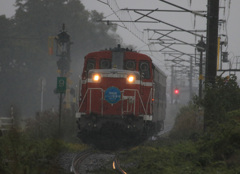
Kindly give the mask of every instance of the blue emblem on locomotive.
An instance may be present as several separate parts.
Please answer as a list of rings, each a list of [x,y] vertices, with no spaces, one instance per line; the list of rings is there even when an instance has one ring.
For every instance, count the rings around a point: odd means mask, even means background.
[[[121,93],[119,89],[115,87],[110,87],[105,91],[104,98],[105,100],[111,104],[114,104],[118,102],[121,98]]]

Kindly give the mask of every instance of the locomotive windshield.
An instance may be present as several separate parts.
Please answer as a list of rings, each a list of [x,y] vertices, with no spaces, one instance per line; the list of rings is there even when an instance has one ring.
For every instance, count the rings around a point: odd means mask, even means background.
[[[101,59],[100,62],[100,69],[111,69],[111,60],[109,59]]]
[[[96,63],[95,59],[88,59],[87,62],[87,68],[86,66],[87,70],[88,71],[92,69],[95,69],[96,65]]]
[[[149,80],[152,79],[152,73],[151,69],[152,65],[152,62],[150,58],[146,56],[136,52],[127,51],[123,50],[119,49],[121,50],[114,50],[97,52],[91,53],[92,54],[86,56],[85,63],[84,71],[88,72],[89,70],[96,69],[108,70],[113,69],[123,70],[134,71],[138,71],[141,75],[141,79]]]
[[[136,62],[133,60],[126,60],[124,64],[124,69],[129,70],[133,70],[131,71],[136,70]]]
[[[148,61],[140,61],[139,68],[140,71],[143,76],[144,79],[149,79],[150,77],[150,70],[149,66],[150,68],[149,63]]]

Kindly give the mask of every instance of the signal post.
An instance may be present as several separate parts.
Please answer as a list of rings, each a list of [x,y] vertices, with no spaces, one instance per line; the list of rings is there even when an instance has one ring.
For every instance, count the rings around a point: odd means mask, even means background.
[[[67,86],[67,78],[69,75],[71,58],[70,57],[70,47],[71,43],[70,41],[70,37],[65,30],[65,26],[63,23],[62,28],[62,30],[55,38],[57,46],[56,49],[56,56],[60,57],[59,58],[58,62],[57,60],[58,71],[60,76],[58,77],[57,78],[57,87],[55,92],[60,94],[59,105],[59,136],[60,134],[61,124],[62,106],[63,100],[63,96],[66,92]]]

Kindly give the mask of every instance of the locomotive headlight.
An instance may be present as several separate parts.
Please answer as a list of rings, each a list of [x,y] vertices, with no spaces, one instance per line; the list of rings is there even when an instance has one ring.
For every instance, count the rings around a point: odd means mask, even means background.
[[[133,83],[135,80],[135,76],[133,75],[129,75],[127,78],[127,82],[129,83]]]
[[[93,82],[100,82],[101,78],[100,74],[93,74],[92,78]]]

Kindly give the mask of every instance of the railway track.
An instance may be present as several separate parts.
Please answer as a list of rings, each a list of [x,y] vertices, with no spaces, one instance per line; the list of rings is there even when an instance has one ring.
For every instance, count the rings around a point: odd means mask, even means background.
[[[95,150],[88,150],[81,152],[76,155],[75,156],[72,161],[71,167],[70,171],[74,173],[75,174],[84,174],[88,172],[84,170],[89,170],[89,166],[85,166],[86,164],[91,165],[91,168],[95,168],[96,167],[96,169],[99,167],[101,168],[103,166],[109,169],[111,169],[110,165],[109,167],[109,163],[110,162],[113,161],[112,164],[112,169],[117,172],[123,174],[127,174],[120,166],[119,160],[117,158],[115,154],[101,153],[97,153],[93,151]],[[105,158],[105,162],[104,163],[104,160]],[[106,162],[106,161],[110,161],[109,162]],[[97,167],[95,166],[99,166]],[[109,160],[106,160],[107,159]]]
[[[118,171],[119,173],[123,174],[127,174],[120,166],[120,164],[118,160],[117,159],[116,157],[113,162],[113,169]]]
[[[94,154],[93,150],[87,150],[82,152],[81,152],[76,155],[73,159],[71,168],[71,172],[73,172],[75,174],[80,174],[80,170],[81,164],[86,158],[93,154]]]

